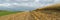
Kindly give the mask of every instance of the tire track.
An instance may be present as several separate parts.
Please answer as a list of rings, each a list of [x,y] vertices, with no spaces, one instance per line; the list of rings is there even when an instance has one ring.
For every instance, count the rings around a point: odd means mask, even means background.
[[[32,15],[35,20],[40,20],[40,19],[36,14],[32,12]]]

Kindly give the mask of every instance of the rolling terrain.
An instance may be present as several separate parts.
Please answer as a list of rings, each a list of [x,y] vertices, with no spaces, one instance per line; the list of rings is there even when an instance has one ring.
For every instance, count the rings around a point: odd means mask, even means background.
[[[55,4],[57,5],[48,6],[44,8],[37,9],[32,11],[21,12],[19,13],[13,14],[2,16],[0,16],[0,20],[60,20],[60,8],[59,10],[60,6],[59,4]]]

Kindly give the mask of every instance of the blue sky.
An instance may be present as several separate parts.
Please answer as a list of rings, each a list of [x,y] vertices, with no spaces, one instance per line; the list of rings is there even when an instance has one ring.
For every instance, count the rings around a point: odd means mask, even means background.
[[[22,7],[28,7],[26,8],[31,7],[36,8],[43,7],[43,6],[52,4],[56,3],[60,3],[60,0],[0,0],[0,9],[2,7],[7,8],[11,8]]]

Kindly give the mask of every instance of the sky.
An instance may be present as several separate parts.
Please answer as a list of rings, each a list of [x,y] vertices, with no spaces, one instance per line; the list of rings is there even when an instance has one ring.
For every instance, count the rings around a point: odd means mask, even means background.
[[[52,4],[56,3],[60,3],[60,0],[0,0],[0,9],[2,7],[11,8],[22,7],[28,7],[26,8],[31,7],[36,8],[43,7],[43,6]]]

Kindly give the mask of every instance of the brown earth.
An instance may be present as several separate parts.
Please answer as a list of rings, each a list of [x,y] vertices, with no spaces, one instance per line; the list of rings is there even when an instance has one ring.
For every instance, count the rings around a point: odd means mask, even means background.
[[[46,14],[38,12],[32,12],[34,13],[27,12],[23,12],[21,13],[14,14],[10,15],[2,16],[1,15],[0,20],[60,20],[60,17],[59,17],[55,15]]]
[[[56,6],[54,9],[53,7],[47,8],[46,7],[41,9],[36,9],[37,10],[29,11],[29,12],[21,12],[21,13],[17,13],[17,14],[11,14],[12,15],[0,16],[0,20],[60,20],[60,9],[57,9],[58,7]],[[55,5],[54,5],[55,6]],[[59,7],[60,7],[60,6]],[[57,7],[57,8],[56,7]]]

